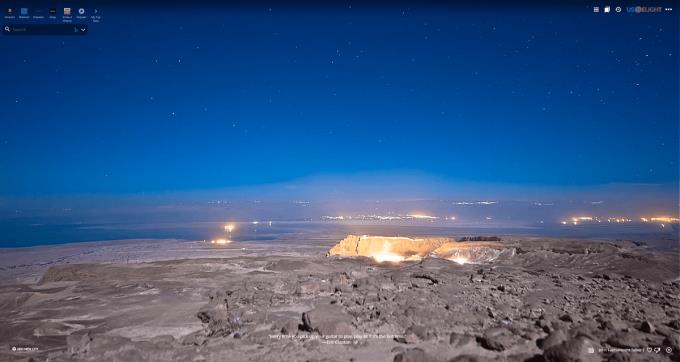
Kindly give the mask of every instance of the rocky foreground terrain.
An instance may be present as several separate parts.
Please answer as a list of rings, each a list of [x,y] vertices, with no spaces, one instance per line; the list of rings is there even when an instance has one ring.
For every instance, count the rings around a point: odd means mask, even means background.
[[[379,263],[369,256],[329,256],[318,248],[247,251],[241,244],[224,246],[229,252],[218,257],[135,263],[64,264],[50,267],[38,283],[0,286],[0,360],[99,361],[505,361],[680,361],[680,266],[677,254],[654,253],[634,243],[533,240],[489,242],[460,242],[461,247],[476,251],[466,254],[467,264],[425,254],[420,260]],[[474,260],[475,255],[494,255],[486,260]],[[435,242],[437,249],[450,241]],[[484,253],[489,247],[501,253]]]

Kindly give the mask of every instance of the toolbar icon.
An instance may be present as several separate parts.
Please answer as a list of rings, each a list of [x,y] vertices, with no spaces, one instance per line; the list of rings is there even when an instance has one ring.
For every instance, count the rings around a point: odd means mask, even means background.
[[[63,10],[64,17],[65,16],[70,16],[71,14],[71,8],[69,7],[65,7]]]
[[[595,13],[599,13],[600,11],[600,10],[599,6],[594,6],[593,8],[593,12]]]
[[[611,9],[611,7],[609,6],[605,6],[604,9],[604,13],[610,13]]]

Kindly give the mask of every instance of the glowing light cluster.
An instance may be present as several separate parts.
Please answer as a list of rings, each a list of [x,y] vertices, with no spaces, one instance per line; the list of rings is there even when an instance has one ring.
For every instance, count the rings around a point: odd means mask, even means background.
[[[463,265],[469,262],[467,258],[460,256],[458,256],[446,259],[454,262],[460,265]]]
[[[589,216],[577,216],[569,219],[570,220],[564,220],[560,222],[564,225],[569,224],[577,225],[580,223],[601,222],[600,218]]]
[[[642,217],[641,220],[642,222],[649,223],[658,223],[662,228],[666,228],[666,224],[674,224],[680,222],[680,218],[671,217],[667,216],[659,216],[655,217],[648,217],[650,218]]]
[[[649,219],[651,222],[664,223],[675,223],[680,222],[680,219],[678,218],[663,216],[659,217],[652,217]]]
[[[214,239],[210,241],[211,244],[224,245],[232,243],[232,240],[221,238],[219,239]]]
[[[378,252],[372,255],[372,257],[375,261],[379,263],[386,262],[395,262],[397,263],[405,260],[405,257],[392,252],[391,251],[391,247],[389,243],[384,243],[381,251]]]
[[[574,225],[578,225],[582,223],[601,223],[605,220],[609,223],[631,223],[635,220],[627,217],[613,216],[603,218],[588,216],[575,216],[577,217],[572,217],[566,220],[562,220],[561,224],[565,225],[570,224]],[[676,223],[680,222],[680,218],[665,216],[658,216],[654,217],[641,217],[640,221],[644,223],[659,223],[663,228],[667,224],[672,223]]]
[[[627,218],[623,217],[612,217],[614,218],[609,218],[608,217],[607,222],[614,223],[628,223],[632,222],[632,219]]]

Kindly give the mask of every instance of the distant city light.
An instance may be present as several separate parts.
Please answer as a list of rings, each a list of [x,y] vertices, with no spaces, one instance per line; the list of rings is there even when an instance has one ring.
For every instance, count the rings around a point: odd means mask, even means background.
[[[632,222],[632,219],[627,218],[623,217],[612,217],[607,219],[607,222],[614,223],[627,223]]]
[[[464,201],[460,202],[454,202],[455,205],[490,205],[497,204],[497,201],[483,201],[469,202]]]
[[[653,222],[670,223],[676,223],[680,221],[680,219],[678,218],[662,216],[663,217],[653,217],[649,219]]]
[[[410,214],[406,216],[408,216],[415,219],[428,219],[432,220],[437,219],[439,218],[435,216],[433,216],[422,214]]]
[[[630,223],[634,222],[634,219],[628,217],[616,216],[601,217],[585,216],[575,216],[566,220],[562,220],[559,222],[563,225],[571,224],[575,225],[593,223],[601,223],[605,221],[608,223],[615,223],[619,224],[624,223]],[[680,222],[679,218],[664,216],[658,216],[656,217],[641,217],[639,220],[644,223],[657,223],[664,227],[669,223],[676,223]]]
[[[345,217],[343,216],[322,216],[322,220],[345,220]]]

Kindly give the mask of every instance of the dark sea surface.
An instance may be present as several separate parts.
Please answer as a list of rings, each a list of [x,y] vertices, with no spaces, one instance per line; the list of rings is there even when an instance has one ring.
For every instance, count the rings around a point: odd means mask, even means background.
[[[621,225],[541,225],[453,225],[449,223],[409,222],[405,223],[302,221],[285,221],[233,222],[234,230],[230,235],[224,231],[224,222],[150,223],[144,222],[106,223],[40,223],[29,220],[11,219],[0,221],[0,247],[21,247],[91,241],[135,239],[158,239],[209,240],[219,238],[229,238],[236,241],[286,242],[322,240],[339,240],[348,234],[398,236],[440,236],[455,237],[485,235],[544,237],[572,239],[622,240],[641,241],[656,249],[678,250],[678,236],[677,225],[662,227],[657,224],[634,223]]]

